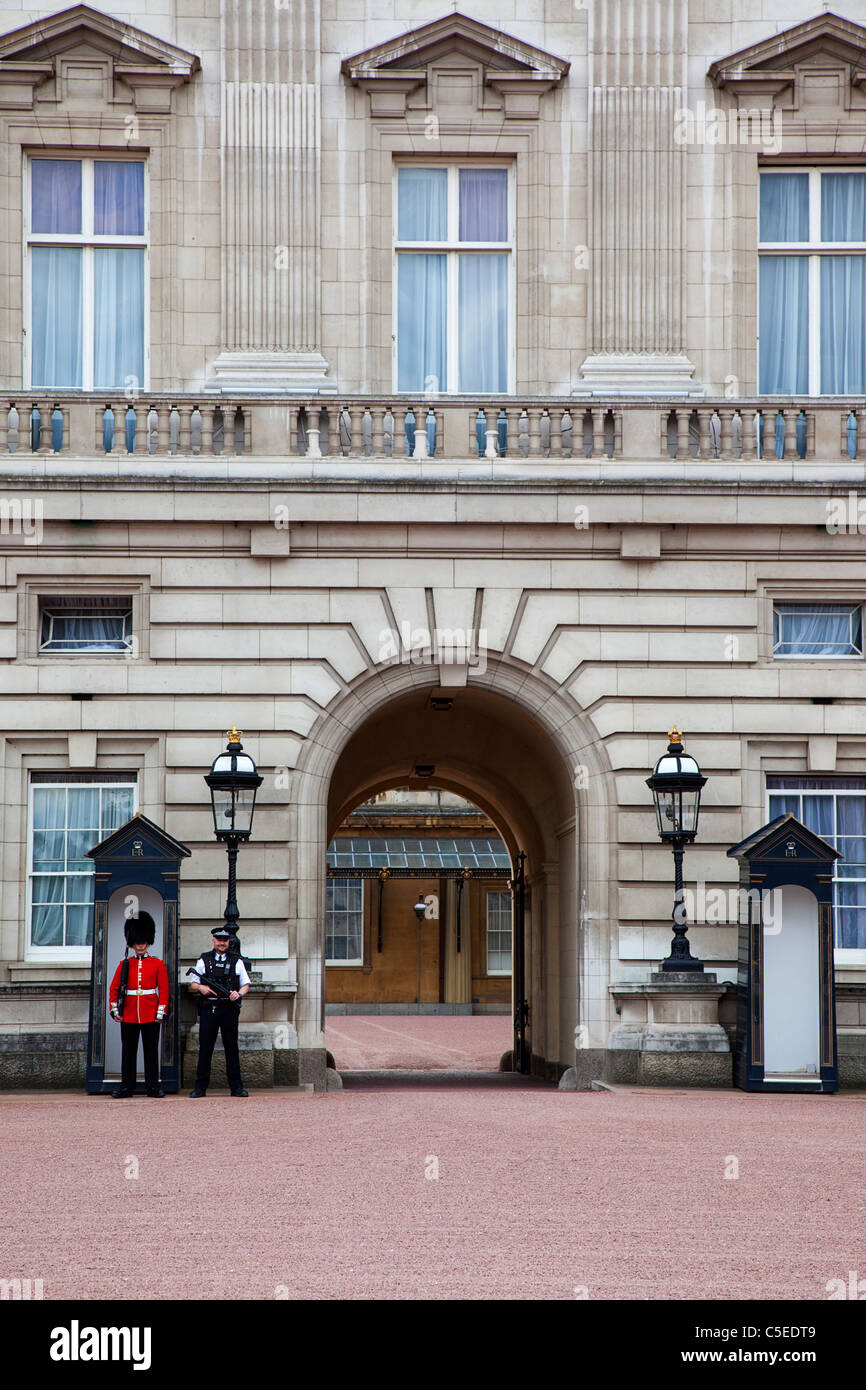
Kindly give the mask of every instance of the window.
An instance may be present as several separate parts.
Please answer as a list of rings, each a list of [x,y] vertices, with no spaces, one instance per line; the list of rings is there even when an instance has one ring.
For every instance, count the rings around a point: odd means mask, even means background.
[[[103,652],[129,652],[133,648],[132,625],[132,601],[130,597],[90,597],[42,596],[39,601],[40,613],[40,652],[88,653]]]
[[[146,198],[144,162],[127,160],[33,158],[29,165],[30,175],[25,234],[29,282],[29,325],[27,336],[30,386],[60,389],[115,389],[146,385]]]
[[[837,950],[866,950],[866,779],[858,779],[853,785],[818,777],[769,777],[769,818],[791,812],[809,828],[832,844],[843,856],[834,866],[834,895]]]
[[[763,172],[760,177],[759,391],[766,394],[859,395],[866,393],[866,170]]]
[[[512,903],[510,891],[490,891],[486,893],[487,941],[487,975],[510,975],[512,970]]]
[[[93,864],[85,853],[135,814],[136,784],[128,775],[66,777],[62,774],[33,774],[31,778],[29,899],[30,953],[36,956],[76,947],[82,959],[88,958],[92,939],[93,893]]]
[[[326,954],[326,965],[363,965],[363,879],[327,879]]]
[[[395,181],[395,273],[396,390],[403,392],[507,393],[510,389],[513,250],[513,220],[510,169],[504,166],[411,166],[398,166]]]
[[[862,614],[860,604],[783,603],[774,605],[773,622],[773,654],[782,657],[862,657]]]

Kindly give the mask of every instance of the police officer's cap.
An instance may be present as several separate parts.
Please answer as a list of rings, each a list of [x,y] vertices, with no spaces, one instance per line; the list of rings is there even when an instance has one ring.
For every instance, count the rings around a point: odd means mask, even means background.
[[[155,925],[154,920],[148,912],[141,912],[136,916],[127,918],[124,925],[125,935],[127,944],[131,946],[144,943],[151,946],[155,939]]]
[[[231,939],[231,933],[222,925],[212,929],[212,936],[228,939]]]

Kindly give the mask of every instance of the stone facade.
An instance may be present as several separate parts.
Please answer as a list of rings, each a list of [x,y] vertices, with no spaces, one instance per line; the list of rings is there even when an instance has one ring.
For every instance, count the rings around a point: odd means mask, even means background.
[[[180,888],[182,966],[195,960],[224,904],[225,851],[213,841],[203,776],[233,722],[263,774],[252,841],[239,858],[243,945],[263,977],[244,1018],[257,1081],[324,1085],[324,855],[330,835],[359,801],[389,787],[417,785],[419,764],[490,815],[511,850],[527,852],[530,1033],[536,1068],[554,1077],[574,1066],[582,1084],[611,1073],[618,987],[647,982],[670,945],[671,856],[658,842],[645,779],[676,721],[708,779],[698,842],[686,852],[687,883],[728,891],[737,881],[724,850],[767,819],[767,775],[866,777],[866,720],[861,663],[773,657],[773,602],[864,600],[863,541],[857,524],[828,528],[828,509],[864,486],[863,442],[852,458],[845,429],[852,410],[864,430],[866,401],[757,396],[758,180],[762,159],[828,167],[862,146],[866,0],[851,0],[843,21],[802,0],[707,5],[703,0],[477,0],[471,16],[423,17],[412,0],[147,0],[103,16],[83,5],[64,12],[0,7],[0,696],[4,715],[0,743],[0,1084],[78,1083],[89,969],[80,952],[33,953],[28,913],[28,805],[33,774],[134,774],[138,808],[193,849]],[[21,350],[27,295],[21,255],[27,160],[35,151],[143,157],[149,194],[149,375],[124,394],[29,388]],[[513,393],[500,398],[397,395],[393,375],[393,168],[401,161],[500,161],[514,171]],[[40,651],[38,602],[43,594],[131,596],[134,644],[127,654],[65,656]],[[839,957],[839,1034],[845,1079],[862,1084],[866,1036],[866,950]],[[736,979],[736,913],[692,928],[693,949],[725,984]],[[763,110],[755,140],[717,141],[687,132],[700,108]],[[450,649],[413,650],[400,634],[450,632]],[[756,456],[755,416],[765,423],[763,456]]]

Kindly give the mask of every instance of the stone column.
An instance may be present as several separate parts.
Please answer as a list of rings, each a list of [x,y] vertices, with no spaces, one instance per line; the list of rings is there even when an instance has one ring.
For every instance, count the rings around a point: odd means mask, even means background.
[[[301,391],[307,394],[332,390],[326,378],[328,368],[320,350],[320,0],[221,0],[221,200],[222,284],[221,351],[214,365],[216,387],[234,390]]]
[[[595,393],[689,392],[694,368],[685,355],[686,143],[680,143],[684,124],[676,115],[687,103],[688,0],[596,0],[590,11],[591,135],[590,352],[580,370],[585,385]]]

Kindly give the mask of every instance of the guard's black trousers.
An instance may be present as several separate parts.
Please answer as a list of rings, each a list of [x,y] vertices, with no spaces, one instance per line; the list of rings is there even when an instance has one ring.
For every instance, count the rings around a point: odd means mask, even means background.
[[[195,1085],[202,1089],[207,1089],[210,1079],[212,1057],[218,1033],[221,1033],[225,1055],[226,1070],[230,1091],[242,1090],[238,1041],[239,1007],[228,1001],[204,1007],[200,1013],[199,1056]]]
[[[145,1090],[154,1091],[159,1088],[159,1038],[160,1024],[156,1022],[149,1023],[121,1022],[122,1055],[121,1066],[121,1080],[123,1088],[134,1091],[136,1083],[139,1032],[141,1036],[144,1061]]]

